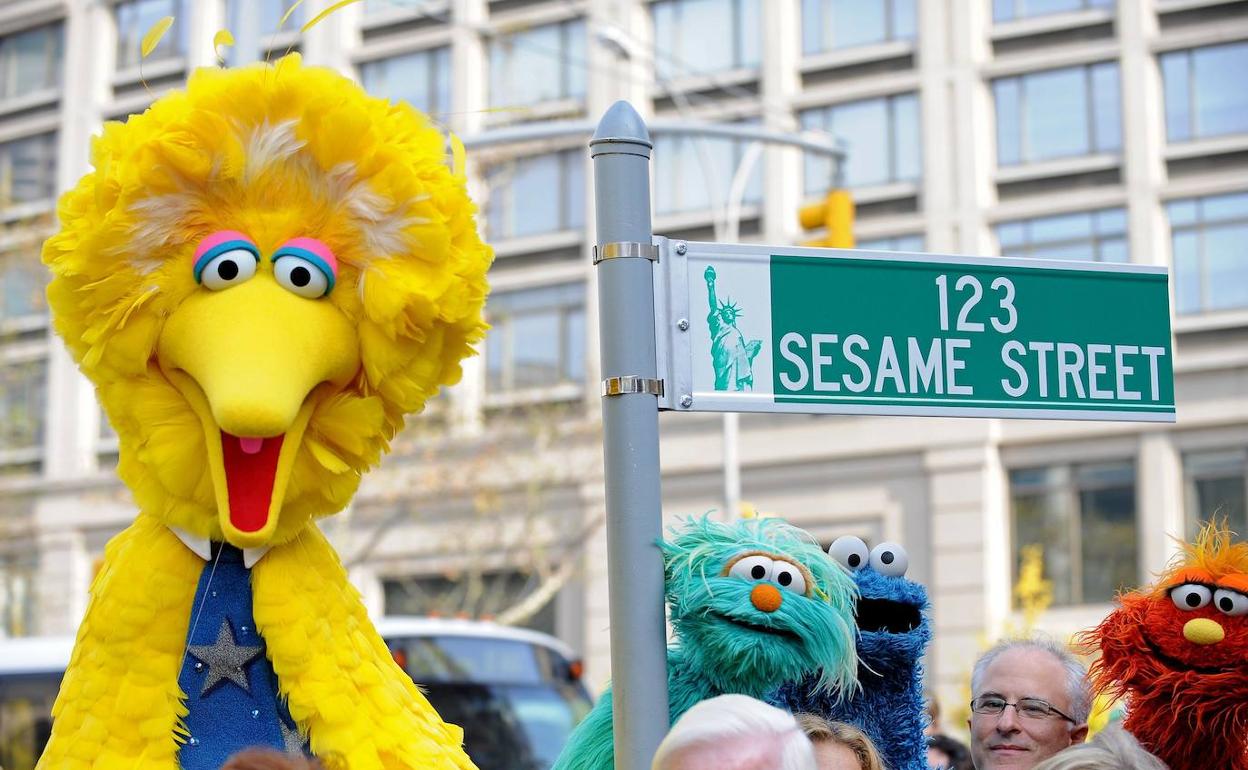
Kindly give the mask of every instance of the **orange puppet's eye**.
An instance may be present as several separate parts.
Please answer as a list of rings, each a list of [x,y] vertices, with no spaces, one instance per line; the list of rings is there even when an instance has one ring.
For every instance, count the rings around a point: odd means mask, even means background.
[[[1213,593],[1208,587],[1199,584],[1187,583],[1171,589],[1170,596],[1176,607],[1184,611],[1191,611],[1207,606],[1213,597]]]
[[[1248,595],[1228,589],[1220,588],[1213,594],[1213,601],[1218,610],[1229,616],[1239,616],[1248,615]]]

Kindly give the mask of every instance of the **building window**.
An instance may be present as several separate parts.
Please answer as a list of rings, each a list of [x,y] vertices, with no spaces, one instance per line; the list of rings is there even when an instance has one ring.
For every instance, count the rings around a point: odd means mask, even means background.
[[[1129,261],[1126,233],[1126,212],[1121,207],[1090,212],[1082,212],[999,223],[995,228],[1001,252],[1003,256],[1061,260],[1083,260],[1114,263],[1125,263]]]
[[[662,81],[693,75],[757,67],[761,60],[761,31],[760,0],[662,0],[651,5],[655,39],[655,71],[657,80]]]
[[[48,133],[0,144],[0,210],[9,205],[46,201],[51,201],[55,195],[56,179],[56,134]]]
[[[35,634],[35,588],[37,576],[37,558],[29,551],[14,550],[7,553],[0,553],[0,638],[29,636]]]
[[[1180,142],[1229,134],[1248,132],[1248,95],[1236,73],[1248,72],[1248,43],[1241,42],[1168,53],[1160,57],[1164,83],[1167,137],[1169,142]]]
[[[428,575],[383,580],[384,609],[386,616],[407,615],[490,620],[512,607],[538,588],[541,578],[534,572],[511,570],[484,571],[471,574],[438,576]],[[556,602],[552,600],[522,623],[523,627],[553,635],[556,631]]]
[[[584,222],[585,188],[583,152],[576,149],[516,159],[492,165],[487,171],[486,177],[490,192],[487,207],[487,223],[490,239],[503,239],[582,228]]]
[[[1185,453],[1183,459],[1185,482],[1187,525],[1189,537],[1194,537],[1203,522],[1225,519],[1230,529],[1241,537],[1248,537],[1248,447],[1228,450]]]
[[[47,89],[60,87],[63,67],[63,24],[56,23],[0,38],[0,100],[10,100]]]
[[[705,138],[683,135],[664,135],[656,138],[654,147],[655,211],[659,214],[708,210],[720,205],[727,205],[727,194],[749,142],[722,138]],[[743,192],[742,203],[756,203],[762,199],[762,160],[760,156],[755,163]]]
[[[993,0],[993,17],[995,22],[1002,22],[1032,17],[1097,8],[1113,8],[1115,0]]]
[[[802,20],[803,54],[808,55],[834,50],[898,40],[913,40],[915,36],[915,0],[802,0]]]
[[[420,111],[433,115],[448,112],[450,108],[451,70],[449,47],[440,47],[362,63],[360,67],[361,84],[372,95],[396,101],[405,101]]]
[[[1015,562],[1013,575],[1016,579],[1023,547],[1038,544],[1043,550],[1046,577],[1053,582],[1055,606],[1110,602],[1118,590],[1136,585],[1139,581],[1135,470],[1132,461],[1020,469],[1009,472],[1012,507]]]
[[[33,456],[44,442],[45,398],[47,382],[47,363],[40,353],[35,359],[18,358],[0,349],[0,456],[16,462],[37,462],[37,456]]]
[[[909,235],[861,240],[857,241],[855,247],[860,249],[884,251],[911,252],[923,252],[925,247],[925,239],[923,235]]]
[[[181,0],[124,0],[115,5],[117,28],[117,69],[122,70],[137,67],[141,59],[141,42],[144,35],[161,19],[168,16],[174,17],[175,22],[155,48],[144,60],[151,61],[181,57],[185,51],[184,32],[189,22],[183,11]]]
[[[914,93],[895,96],[847,103],[802,112],[800,117],[802,128],[827,131],[842,145],[848,156],[844,171],[844,184],[854,187],[916,181],[921,177],[920,128],[917,97]],[[805,153],[805,192],[812,195],[825,191],[833,185],[833,159]]]
[[[583,98],[586,91],[586,26],[583,20],[576,20],[539,26],[517,32],[500,35],[490,42],[490,104],[494,107],[525,106],[558,100]]]
[[[586,345],[585,330],[585,287],[581,282],[491,294],[487,311],[491,326],[486,339],[486,389],[491,394],[521,391],[540,391],[568,385],[577,386],[584,382]]]
[[[0,254],[0,335],[7,322],[46,317],[45,289],[47,281],[47,272],[41,263],[36,248],[35,253],[23,251]]]
[[[248,35],[256,35],[254,50],[242,50],[237,45],[229,47],[226,51],[227,62],[232,65],[260,59],[273,59],[281,56],[291,49],[297,49],[297,38],[304,19],[304,7],[296,4],[297,0],[228,0],[226,12],[226,25],[241,45]],[[289,11],[290,15],[283,24],[283,18]]]
[[[1166,205],[1170,221],[1173,258],[1175,313],[1188,314],[1233,309],[1248,308],[1248,259],[1243,246],[1248,242],[1248,193],[1231,194],[1173,201]]]
[[[994,80],[993,85],[996,106],[998,163],[1003,166],[1031,163],[1053,159],[1118,151],[1121,145],[1120,97],[1118,66],[1113,61],[1089,66],[1051,70]]]

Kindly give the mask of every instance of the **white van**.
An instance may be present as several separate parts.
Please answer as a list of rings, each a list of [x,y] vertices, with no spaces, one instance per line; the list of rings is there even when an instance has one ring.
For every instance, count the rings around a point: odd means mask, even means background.
[[[390,616],[376,624],[397,662],[422,689],[444,720],[464,727],[466,750],[480,770],[549,770],[574,726],[587,714],[592,704],[588,692],[580,680],[581,664],[568,646],[546,634],[477,621]],[[52,705],[73,646],[71,637],[0,640],[0,770],[32,770],[50,734]]]

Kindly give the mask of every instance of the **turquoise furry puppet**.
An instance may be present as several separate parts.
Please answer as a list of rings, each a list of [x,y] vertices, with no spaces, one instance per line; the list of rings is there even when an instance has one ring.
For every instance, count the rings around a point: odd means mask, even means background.
[[[909,558],[902,546],[882,542],[869,552],[861,538],[849,536],[837,539],[829,549],[829,554],[851,574],[859,590],[856,620],[859,629],[857,645],[859,689],[844,700],[826,695],[814,676],[788,684],[770,701],[794,712],[808,712],[855,725],[867,733],[892,770],[928,770],[924,729],[926,717],[922,692],[922,660],[932,636],[926,589],[919,583],[904,578]]]
[[[699,700],[735,692],[760,699],[786,681],[818,672],[817,690],[833,694],[854,686],[857,664],[854,649],[853,611],[856,593],[852,581],[805,532],[775,518],[754,518],[726,524],[704,517],[692,519],[669,540],[658,543],[664,553],[666,597],[677,642],[668,647],[669,718],[672,723]],[[611,770],[614,765],[611,692],[609,687],[586,718],[574,731],[552,770]]]

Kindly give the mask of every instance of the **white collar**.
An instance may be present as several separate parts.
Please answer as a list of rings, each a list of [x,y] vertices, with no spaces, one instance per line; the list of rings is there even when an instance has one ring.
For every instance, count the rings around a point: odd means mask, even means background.
[[[171,532],[190,550],[205,561],[211,561],[212,557],[211,544],[209,538],[195,535],[179,527],[167,525]],[[272,547],[267,545],[259,548],[242,548],[244,565],[248,569],[252,568]]]

